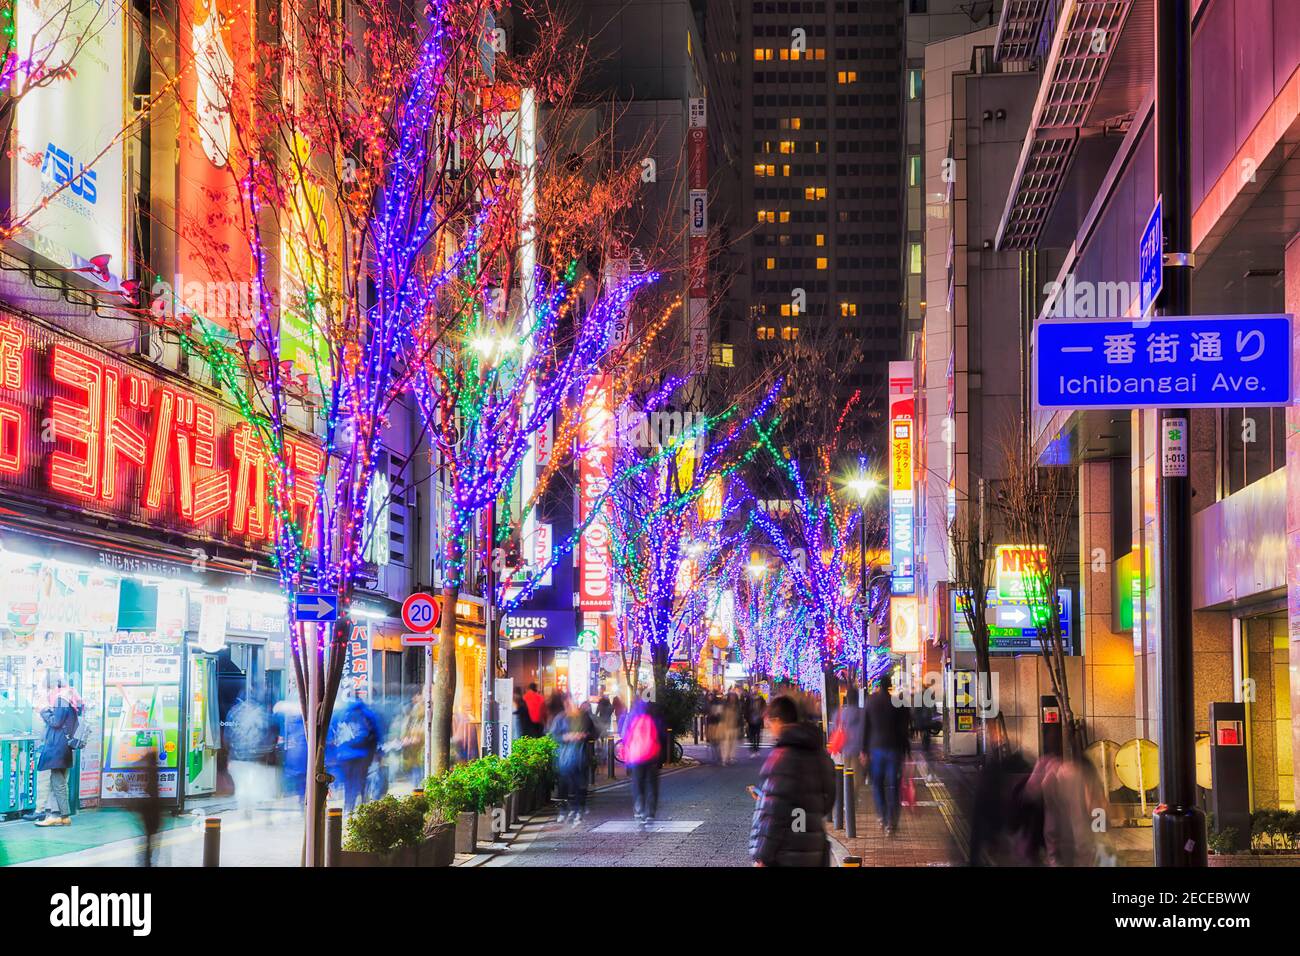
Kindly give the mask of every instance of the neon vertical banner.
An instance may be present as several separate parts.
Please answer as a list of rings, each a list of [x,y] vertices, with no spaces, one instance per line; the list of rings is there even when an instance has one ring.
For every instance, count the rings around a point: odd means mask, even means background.
[[[687,257],[689,365],[691,374],[701,374],[707,369],[709,348],[708,298],[709,287],[708,266],[708,194],[707,110],[705,98],[692,97],[688,105],[687,161],[690,216]]]
[[[596,510],[600,499],[609,486],[615,421],[612,403],[610,376],[606,374],[593,378],[585,390],[583,401],[583,417],[579,427],[579,522],[585,522]],[[609,611],[613,609],[612,592],[612,550],[609,530],[603,517],[597,513],[580,535],[579,556],[578,608],[584,611]]]
[[[58,266],[77,270],[109,289],[131,274],[125,259],[125,187],[123,131],[125,120],[125,13],[120,0],[53,6],[33,0],[19,0],[14,9],[15,27],[11,57],[30,57],[32,62],[18,65],[13,83],[33,86],[17,103],[11,217],[21,222],[16,236],[23,245]],[[41,80],[41,76],[65,68],[67,75]]]
[[[889,362],[889,429],[890,549],[893,568],[891,590],[894,595],[909,595],[915,592],[914,543],[914,467],[913,458],[914,436],[913,410],[914,404],[914,380],[912,363],[905,361]]]
[[[179,6],[179,129],[176,202],[178,245],[174,294],[185,308],[230,331],[251,324],[258,309],[252,290],[252,256],[244,225],[238,179],[247,171],[238,147],[239,129],[247,130],[251,117],[251,94],[247,80],[253,69],[253,25],[252,0],[182,0]],[[159,306],[170,306],[165,297]]]

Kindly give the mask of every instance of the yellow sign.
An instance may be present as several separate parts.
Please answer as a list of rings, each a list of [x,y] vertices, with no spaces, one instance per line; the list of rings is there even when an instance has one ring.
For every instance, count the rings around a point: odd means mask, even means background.
[[[911,491],[913,486],[912,443],[912,424],[910,419],[894,419],[891,428],[891,464],[892,472],[891,491]]]
[[[919,653],[920,649],[920,635],[918,623],[918,604],[916,596],[895,596],[890,598],[890,640],[891,652],[895,654]]]

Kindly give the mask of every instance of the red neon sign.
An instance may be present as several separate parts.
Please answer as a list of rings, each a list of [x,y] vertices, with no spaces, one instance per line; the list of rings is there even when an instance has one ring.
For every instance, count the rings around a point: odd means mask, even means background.
[[[101,351],[65,339],[41,327],[13,318],[0,316],[0,484],[17,487],[36,497],[66,504],[72,498],[82,509],[152,527],[169,527],[194,536],[258,547],[271,538],[269,460],[256,433],[235,411]],[[308,440],[286,436],[284,446],[292,484],[288,503],[296,520],[302,521],[306,542],[313,540],[317,480],[325,471],[323,449]]]
[[[584,398],[584,415],[579,427],[579,490],[580,520],[587,520],[608,487],[614,434],[614,416],[611,403],[609,375],[601,375],[588,384]],[[581,532],[579,547],[579,609],[586,611],[612,611],[612,549],[608,527],[598,515]]]

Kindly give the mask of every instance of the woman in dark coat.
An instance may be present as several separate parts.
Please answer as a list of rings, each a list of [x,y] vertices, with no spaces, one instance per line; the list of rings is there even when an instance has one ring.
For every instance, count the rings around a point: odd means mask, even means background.
[[[45,798],[44,817],[36,823],[38,827],[71,825],[68,783],[68,771],[74,761],[68,737],[77,729],[79,702],[75,692],[60,675],[47,675],[48,704],[38,713],[46,727],[37,766],[38,773],[45,773]]]
[[[831,811],[835,796],[834,766],[825,749],[825,742],[819,726],[799,721],[798,708],[791,698],[782,696],[773,700],[767,710],[767,722],[776,742],[760,773],[761,786],[755,793],[757,800],[750,837],[750,854],[755,866],[814,867],[829,865],[829,851],[824,822]]]

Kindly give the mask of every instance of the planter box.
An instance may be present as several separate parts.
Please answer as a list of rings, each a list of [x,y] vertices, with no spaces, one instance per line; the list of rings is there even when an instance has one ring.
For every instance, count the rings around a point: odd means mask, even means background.
[[[518,795],[517,791],[510,791],[505,798],[505,818],[508,827],[515,827],[519,822]]]
[[[500,805],[488,806],[484,813],[478,815],[478,832],[485,841],[495,842],[508,826],[508,819],[504,806]]]
[[[361,868],[390,867],[404,868],[425,867],[443,867],[452,865],[455,849],[455,829],[449,824],[438,824],[426,832],[425,838],[418,846],[403,846],[385,854],[350,851],[341,851],[341,865],[345,867]]]
[[[455,826],[455,853],[477,853],[478,814],[474,812],[463,812],[458,814]]]
[[[420,867],[449,867],[453,863],[456,850],[456,828],[452,823],[440,822],[426,828],[424,842],[420,848]]]

